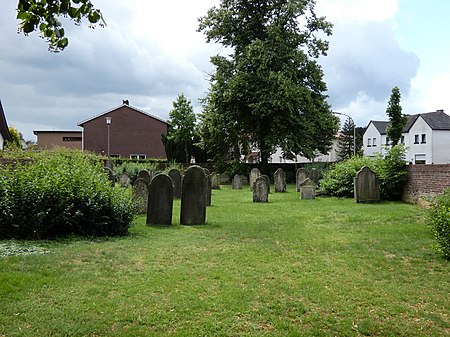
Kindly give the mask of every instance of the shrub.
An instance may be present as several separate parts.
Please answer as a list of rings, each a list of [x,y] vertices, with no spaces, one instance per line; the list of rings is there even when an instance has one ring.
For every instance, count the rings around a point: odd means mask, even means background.
[[[431,207],[429,213],[428,219],[428,223],[430,226],[437,243],[435,248],[442,256],[448,260],[450,260],[450,189],[447,189],[442,196],[436,198]]]
[[[124,172],[125,173],[126,173],[130,179],[132,184],[137,178],[137,174],[138,176],[139,171],[146,169],[146,170],[157,171],[159,165],[156,163],[144,162],[140,162],[124,161],[123,163],[118,166],[115,166],[113,170],[114,174],[114,175],[118,180]]]
[[[406,181],[407,174],[404,157],[405,151],[405,147],[400,144],[391,148],[386,155],[378,155],[374,160],[367,157],[359,156],[355,156],[335,164],[332,169],[326,172],[323,179],[320,183],[321,189],[334,196],[343,197],[352,197],[354,192],[354,178],[356,174],[362,167],[367,166],[375,173],[379,180],[380,184],[380,198],[390,200],[396,200],[400,199],[403,192],[404,185]]]
[[[104,236],[123,235],[127,234],[135,213],[131,198],[130,191],[112,187],[98,157],[79,152],[59,149],[55,151],[47,151],[34,156],[34,160],[26,164],[19,164],[12,169],[0,168],[0,238],[36,239],[61,237],[71,235],[94,236]]]
[[[354,191],[354,178],[356,174],[362,167],[367,166],[369,167],[373,164],[370,158],[361,156],[355,156],[337,163],[328,171],[324,173],[324,177],[320,182],[321,189],[334,196],[341,197],[353,197]]]

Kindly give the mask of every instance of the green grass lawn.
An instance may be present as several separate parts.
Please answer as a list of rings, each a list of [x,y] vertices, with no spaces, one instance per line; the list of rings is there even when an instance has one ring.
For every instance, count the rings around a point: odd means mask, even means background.
[[[0,242],[0,262],[0,336],[290,336],[448,336],[450,332],[450,264],[435,254],[431,248],[433,240],[425,222],[425,211],[415,206],[403,203],[357,204],[352,200],[321,198],[301,201],[290,185],[287,193],[270,194],[268,204],[254,204],[249,189],[231,190],[228,186],[213,192],[213,205],[207,209],[207,225],[187,227],[177,226],[162,228],[146,227],[144,217],[138,218],[128,237],[89,241],[73,239],[55,242]],[[174,205],[174,223],[179,223],[179,200]],[[16,255],[27,249],[41,254]]]

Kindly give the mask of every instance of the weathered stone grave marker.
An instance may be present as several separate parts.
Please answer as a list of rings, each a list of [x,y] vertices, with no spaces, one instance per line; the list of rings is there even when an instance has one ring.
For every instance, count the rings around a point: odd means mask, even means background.
[[[133,184],[133,198],[137,204],[138,208],[138,212],[142,214],[146,212],[147,211],[148,197],[148,186],[147,181],[141,178],[137,178]]]
[[[210,174],[211,184],[211,188],[214,189],[220,189],[220,179],[219,174],[218,174],[214,172]]]
[[[250,191],[254,190],[253,189],[253,185],[256,180],[259,176],[261,176],[260,170],[256,168],[253,168],[250,172],[249,182],[250,186]]]
[[[232,189],[242,189],[242,183],[241,176],[237,174],[235,174],[234,178],[233,176],[232,185]]]
[[[253,202],[256,203],[267,203],[268,201],[269,188],[268,179],[266,179],[267,176],[264,175],[257,177],[253,184]]]
[[[123,173],[120,178],[119,180],[120,186],[125,188],[126,187],[130,186],[131,181],[129,177],[126,173]]]
[[[149,186],[152,178],[152,177],[149,171],[144,169],[145,170],[141,170],[138,172],[137,179],[142,179],[146,181]]]
[[[180,225],[184,225],[206,224],[206,207],[207,179],[203,169],[198,166],[190,166],[187,170],[183,180],[181,203]]]
[[[316,184],[315,183],[312,179],[308,178],[307,178],[301,182],[299,187],[300,189],[300,199],[314,199],[315,197]]]
[[[181,174],[179,170],[177,169],[171,169],[168,173],[168,174],[172,180],[173,186],[173,197],[177,199],[179,199],[181,196]]]
[[[305,169],[301,168],[299,168],[296,173],[296,189],[298,193],[300,190],[300,185],[307,177]]]
[[[275,171],[274,176],[275,193],[276,192],[286,192],[286,175],[284,171],[280,168],[279,168]]]
[[[354,195],[356,203],[372,203],[380,201],[379,182],[374,172],[369,168],[365,166],[357,173],[354,179]]]
[[[173,182],[169,175],[163,174],[157,174],[152,180],[149,189],[148,197],[147,220],[147,225],[172,225],[173,196]]]

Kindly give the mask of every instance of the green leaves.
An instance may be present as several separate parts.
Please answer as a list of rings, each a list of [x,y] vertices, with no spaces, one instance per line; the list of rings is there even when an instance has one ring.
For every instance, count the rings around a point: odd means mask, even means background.
[[[59,52],[65,49],[68,44],[68,40],[59,20],[60,17],[70,17],[76,24],[80,24],[85,17],[89,23],[89,27],[94,28],[97,23],[102,27],[106,24],[100,11],[94,7],[90,0],[62,0],[58,1],[34,0],[19,0],[17,8],[17,18],[20,22],[18,30],[26,35],[35,31],[43,38],[47,41],[50,51],[55,52]]]

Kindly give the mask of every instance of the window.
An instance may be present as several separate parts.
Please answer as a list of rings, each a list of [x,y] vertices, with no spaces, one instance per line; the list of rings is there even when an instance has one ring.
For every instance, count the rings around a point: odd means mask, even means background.
[[[421,143],[424,144],[426,143],[426,134],[421,134]]]
[[[405,142],[405,138],[403,135],[401,138],[401,144],[404,144]]]
[[[376,145],[376,138],[373,138],[372,141],[372,146],[375,147]]]
[[[415,157],[415,164],[426,164],[426,155],[424,154],[416,154]]]
[[[419,144],[419,135],[417,134],[413,137],[415,137],[414,140],[414,144]]]
[[[130,159],[146,159],[146,155],[144,154],[130,154]]]
[[[118,154],[110,154],[110,157],[113,158],[120,158],[120,155]]]
[[[367,147],[371,147],[371,138],[368,138],[367,143]]]
[[[388,146],[390,144],[390,140],[389,137],[386,137],[386,145]]]
[[[66,141],[75,141],[80,142],[82,141],[82,137],[63,137],[63,141],[65,142]]]

